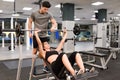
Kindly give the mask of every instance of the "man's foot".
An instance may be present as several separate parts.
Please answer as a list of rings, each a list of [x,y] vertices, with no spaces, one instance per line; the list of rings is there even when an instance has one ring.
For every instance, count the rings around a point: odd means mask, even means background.
[[[49,70],[47,66],[44,66],[43,71],[45,72],[49,72]]]

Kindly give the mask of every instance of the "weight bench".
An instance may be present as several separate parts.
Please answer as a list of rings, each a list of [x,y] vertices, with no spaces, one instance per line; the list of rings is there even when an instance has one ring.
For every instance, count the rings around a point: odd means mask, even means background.
[[[54,77],[55,79],[53,80],[67,80],[65,79],[69,80],[67,79],[70,75],[69,71],[66,71],[68,70],[64,67],[63,67],[58,75],[55,75],[53,71],[51,66],[48,61],[44,60],[46,63],[50,71]],[[93,72],[86,72],[83,74],[81,74],[77,75],[77,80],[86,80],[90,78],[94,77],[98,75],[98,71],[96,70]]]
[[[110,47],[111,48],[99,47],[95,47],[97,52],[101,50],[108,51],[110,53],[108,58],[108,62],[113,56],[113,59],[116,59],[117,58],[116,54],[119,50],[120,52],[120,48],[116,48]]]
[[[68,76],[69,78],[70,75],[68,71],[67,71],[65,67],[63,67],[59,74],[56,76],[53,71],[50,64],[46,61],[45,61],[47,65],[50,70],[50,71],[55,78],[54,80],[66,80]],[[98,71],[95,70],[94,72],[86,72],[83,74],[81,74],[77,75],[77,80],[86,80],[90,78],[94,77],[98,75]]]
[[[32,80],[32,78],[40,78],[47,77],[51,76],[51,73],[49,71],[48,73],[41,71],[40,73],[34,74],[34,71],[35,67],[34,69],[36,60],[38,57],[36,54],[33,58],[31,68],[29,78],[29,80]]]
[[[51,75],[52,77],[53,75],[52,80],[66,80],[66,78],[70,76],[68,71],[67,71],[65,67],[64,66],[58,75],[55,75],[50,64],[48,64],[50,63],[45,60],[43,61],[45,61],[47,65],[50,70],[50,72],[48,73],[42,73],[35,75],[33,75],[33,70],[36,58],[37,58],[37,54],[32,62],[31,70],[30,73],[29,80],[32,80],[32,77],[36,77],[34,78],[41,77],[41,79],[43,75],[47,77],[47,80],[51,80]],[[87,72],[83,74],[77,76],[77,80],[84,80],[88,79],[92,77],[94,77],[98,75],[98,72],[96,71],[93,73]],[[54,77],[54,78],[53,79],[53,77]]]
[[[65,80],[66,78],[66,71],[64,70],[66,70],[64,66],[61,71],[58,75],[55,75],[53,71],[51,66],[48,61],[44,60],[46,63],[49,69],[53,76],[54,76],[55,80]]]
[[[101,65],[99,65],[92,62],[96,62],[95,61],[95,58],[94,59],[94,60],[90,60],[83,62],[88,65],[89,65],[100,68],[105,69],[107,69],[107,63],[108,63],[105,59],[105,58],[107,55],[108,54],[98,53],[92,51],[88,52],[90,51],[79,51],[80,54],[87,55],[94,57],[97,57],[100,59]]]
[[[48,77],[52,75],[50,72],[46,73],[42,71],[42,72],[35,74],[34,75],[34,70],[36,59],[38,58],[38,54],[37,54],[33,56],[32,59],[32,63],[30,72],[29,79],[30,80],[32,80],[32,77],[36,78],[45,76]],[[56,47],[51,47],[51,49],[56,49]]]

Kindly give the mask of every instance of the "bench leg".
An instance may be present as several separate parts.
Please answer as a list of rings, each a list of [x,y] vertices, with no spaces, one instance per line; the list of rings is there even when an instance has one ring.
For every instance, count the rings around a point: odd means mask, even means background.
[[[106,61],[105,65],[107,65],[114,53],[112,52],[111,52]]]
[[[103,69],[107,69],[107,68],[104,57],[102,57],[101,59],[100,57],[101,64]]]
[[[116,59],[117,58],[116,53],[117,52],[113,52],[113,59]]]
[[[32,80],[32,78],[34,67],[36,59],[36,57],[34,58],[32,58],[32,64],[30,72],[29,80]]]
[[[95,61],[95,56],[92,56],[88,55],[87,58],[88,56],[87,62],[95,62],[96,60]]]

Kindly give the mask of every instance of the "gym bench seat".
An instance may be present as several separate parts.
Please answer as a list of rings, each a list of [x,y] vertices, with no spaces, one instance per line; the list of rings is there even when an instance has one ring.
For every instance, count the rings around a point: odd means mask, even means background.
[[[100,68],[105,69],[107,69],[107,63],[105,59],[105,57],[108,55],[106,54],[93,52],[91,50],[90,52],[88,51],[81,51],[78,53],[85,55],[92,56],[94,58],[92,60],[88,59],[88,60],[84,62],[85,64],[89,65]],[[93,63],[94,61],[95,63],[95,57],[98,57],[100,59],[101,65]],[[89,58],[89,57],[88,56],[88,58]]]

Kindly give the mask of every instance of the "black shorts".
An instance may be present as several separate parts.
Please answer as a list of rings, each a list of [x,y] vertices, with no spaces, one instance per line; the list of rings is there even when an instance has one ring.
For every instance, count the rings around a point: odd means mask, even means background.
[[[61,53],[56,60],[57,61],[55,61],[51,64],[54,74],[58,76],[58,75],[64,66],[63,62],[62,61],[62,57],[64,54],[65,53]],[[76,52],[75,52],[71,54],[68,58],[72,66],[74,65],[75,61]]]
[[[38,48],[38,45],[35,35],[33,35],[33,48]],[[49,37],[39,37],[42,42],[49,41]]]

